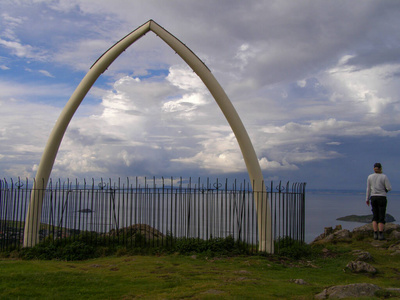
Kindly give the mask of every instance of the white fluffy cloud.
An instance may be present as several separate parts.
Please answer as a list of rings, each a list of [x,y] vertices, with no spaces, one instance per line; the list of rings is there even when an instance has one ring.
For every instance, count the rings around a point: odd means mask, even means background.
[[[363,107],[365,110],[365,114],[368,114],[368,118],[388,112],[392,114],[394,109],[398,113],[399,107],[397,99],[393,98],[394,90],[398,80],[394,74],[400,72],[400,64],[387,64],[379,65],[364,69],[360,69],[355,66],[346,64],[353,56],[345,56],[339,61],[338,65],[328,71],[328,75],[324,79],[328,81],[332,90],[334,87],[335,91],[331,97],[331,101],[336,102],[348,102],[360,106],[359,113]]]
[[[83,172],[97,172],[110,170],[106,163],[99,161],[111,159],[118,164],[130,167],[145,160],[157,160],[162,157],[165,165],[176,164],[172,168],[183,169],[185,165],[208,170],[213,173],[220,172],[227,173],[232,172],[245,171],[243,160],[236,141],[230,129],[225,126],[219,127],[213,119],[214,114],[206,115],[209,105],[218,108],[203,85],[194,73],[186,67],[173,66],[165,80],[149,81],[126,76],[116,81],[112,89],[104,92],[102,99],[100,112],[91,116],[90,120],[79,119],[72,123],[63,143],[63,147],[55,164],[55,169],[69,169],[75,172],[79,169]],[[72,158],[76,152],[82,154]],[[191,84],[184,82],[186,77]],[[100,165],[105,167],[96,167],[96,162]],[[148,171],[154,167],[150,165]]]

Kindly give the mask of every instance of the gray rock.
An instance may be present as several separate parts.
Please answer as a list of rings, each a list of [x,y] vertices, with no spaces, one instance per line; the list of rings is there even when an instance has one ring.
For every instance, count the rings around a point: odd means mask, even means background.
[[[316,237],[312,243],[315,243],[319,241],[327,242],[334,241],[332,240],[336,237],[335,236],[334,234],[342,230],[342,226],[341,225],[337,225],[334,229],[331,227],[325,227],[324,229],[324,233],[323,233],[317,237]]]
[[[337,231],[333,233],[334,236],[336,240],[340,240],[347,239],[351,238],[351,234],[349,230],[345,229],[343,229],[338,231]]]
[[[358,227],[354,228],[352,232],[353,234],[370,235],[372,236],[373,232],[373,228],[371,223]]]
[[[400,240],[400,231],[396,230],[395,230],[393,231],[392,231],[389,237],[391,240]]]
[[[391,254],[399,254],[400,252],[400,243],[397,243],[392,245],[387,249],[391,252],[393,253]]]
[[[291,282],[301,285],[307,285],[308,283],[302,279],[294,279],[292,280],[291,281]]]
[[[315,296],[315,299],[340,299],[353,297],[357,298],[358,297],[373,297],[376,291],[380,290],[379,286],[373,284],[361,283],[354,284],[335,286],[325,289],[320,293]]]
[[[369,273],[374,274],[377,272],[376,268],[369,264],[363,261],[352,261],[348,263],[346,267],[350,270],[355,273]]]
[[[325,238],[325,234],[323,233],[321,234],[315,238],[311,244],[316,243],[324,239]]]
[[[354,249],[353,254],[357,256],[356,261],[373,261],[372,256],[369,252],[361,250],[355,250]]]
[[[371,223],[353,229],[352,233],[357,235],[361,235],[365,236],[366,235],[370,235],[372,238],[373,232],[373,228]],[[400,225],[392,223],[386,223],[385,226],[385,235],[389,235],[391,232],[395,230],[400,231]]]
[[[351,238],[351,233],[350,231],[346,229],[342,229],[341,225],[337,225],[335,229],[332,229],[332,227],[326,227],[323,234],[322,234],[315,239],[312,243],[326,243],[336,241],[343,241],[350,240]]]
[[[334,238],[334,234],[329,234],[329,235],[322,239],[322,241],[327,243],[329,242],[333,242]]]
[[[389,235],[392,232],[396,230],[396,231],[400,231],[400,225],[398,224],[390,223],[386,223],[385,226],[385,233]]]

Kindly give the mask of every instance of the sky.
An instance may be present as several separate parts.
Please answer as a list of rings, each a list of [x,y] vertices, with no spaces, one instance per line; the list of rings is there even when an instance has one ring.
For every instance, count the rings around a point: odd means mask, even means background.
[[[381,162],[395,190],[399,191],[400,102],[400,1],[338,0],[334,1],[282,0],[273,1],[205,0],[134,1],[116,0],[0,0],[0,178],[34,178],[47,140],[56,121],[69,98],[92,65],[107,49],[148,20],[153,19],[185,44],[206,64],[223,88],[236,109],[252,141],[266,181],[307,182],[307,189],[340,189],[363,190],[375,162]],[[144,178],[207,178],[223,180],[249,180],[246,167],[234,134],[214,99],[199,78],[172,49],[150,31],[131,46],[102,74],[83,101],[70,123],[60,147],[51,175],[53,179]]]

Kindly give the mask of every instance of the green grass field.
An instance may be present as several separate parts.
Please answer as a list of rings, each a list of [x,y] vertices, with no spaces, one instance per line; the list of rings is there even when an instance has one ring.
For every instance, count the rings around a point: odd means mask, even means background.
[[[388,249],[390,242],[373,243],[369,238],[364,240],[319,247],[314,255],[303,259],[297,260],[276,256],[255,256],[217,257],[210,258],[204,255],[163,255],[106,257],[81,261],[31,260],[22,260],[9,257],[0,259],[0,299],[152,299],[311,299],[318,293],[329,286],[356,283],[372,283],[384,288],[400,286],[400,254],[392,255]],[[371,263],[379,272],[374,275],[352,273],[346,269],[347,263],[354,259],[353,249],[369,251],[374,259]],[[385,298],[400,299],[400,294],[386,293]],[[303,285],[295,283],[294,279],[302,279],[307,283]]]

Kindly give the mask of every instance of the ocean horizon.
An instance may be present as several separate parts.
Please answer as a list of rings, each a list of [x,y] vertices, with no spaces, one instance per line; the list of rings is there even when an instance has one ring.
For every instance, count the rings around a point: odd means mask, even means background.
[[[365,198],[366,196],[365,191],[355,190],[306,190],[305,199],[306,215],[305,224],[305,243],[311,243],[317,237],[324,232],[324,227],[331,227],[335,228],[337,225],[341,225],[343,229],[353,230],[353,229],[364,225],[367,223],[341,221],[336,219],[350,215],[367,215],[372,214],[371,207],[366,205]],[[393,191],[388,193],[388,197],[387,213],[393,216],[395,220],[393,223],[400,224],[400,192]]]

